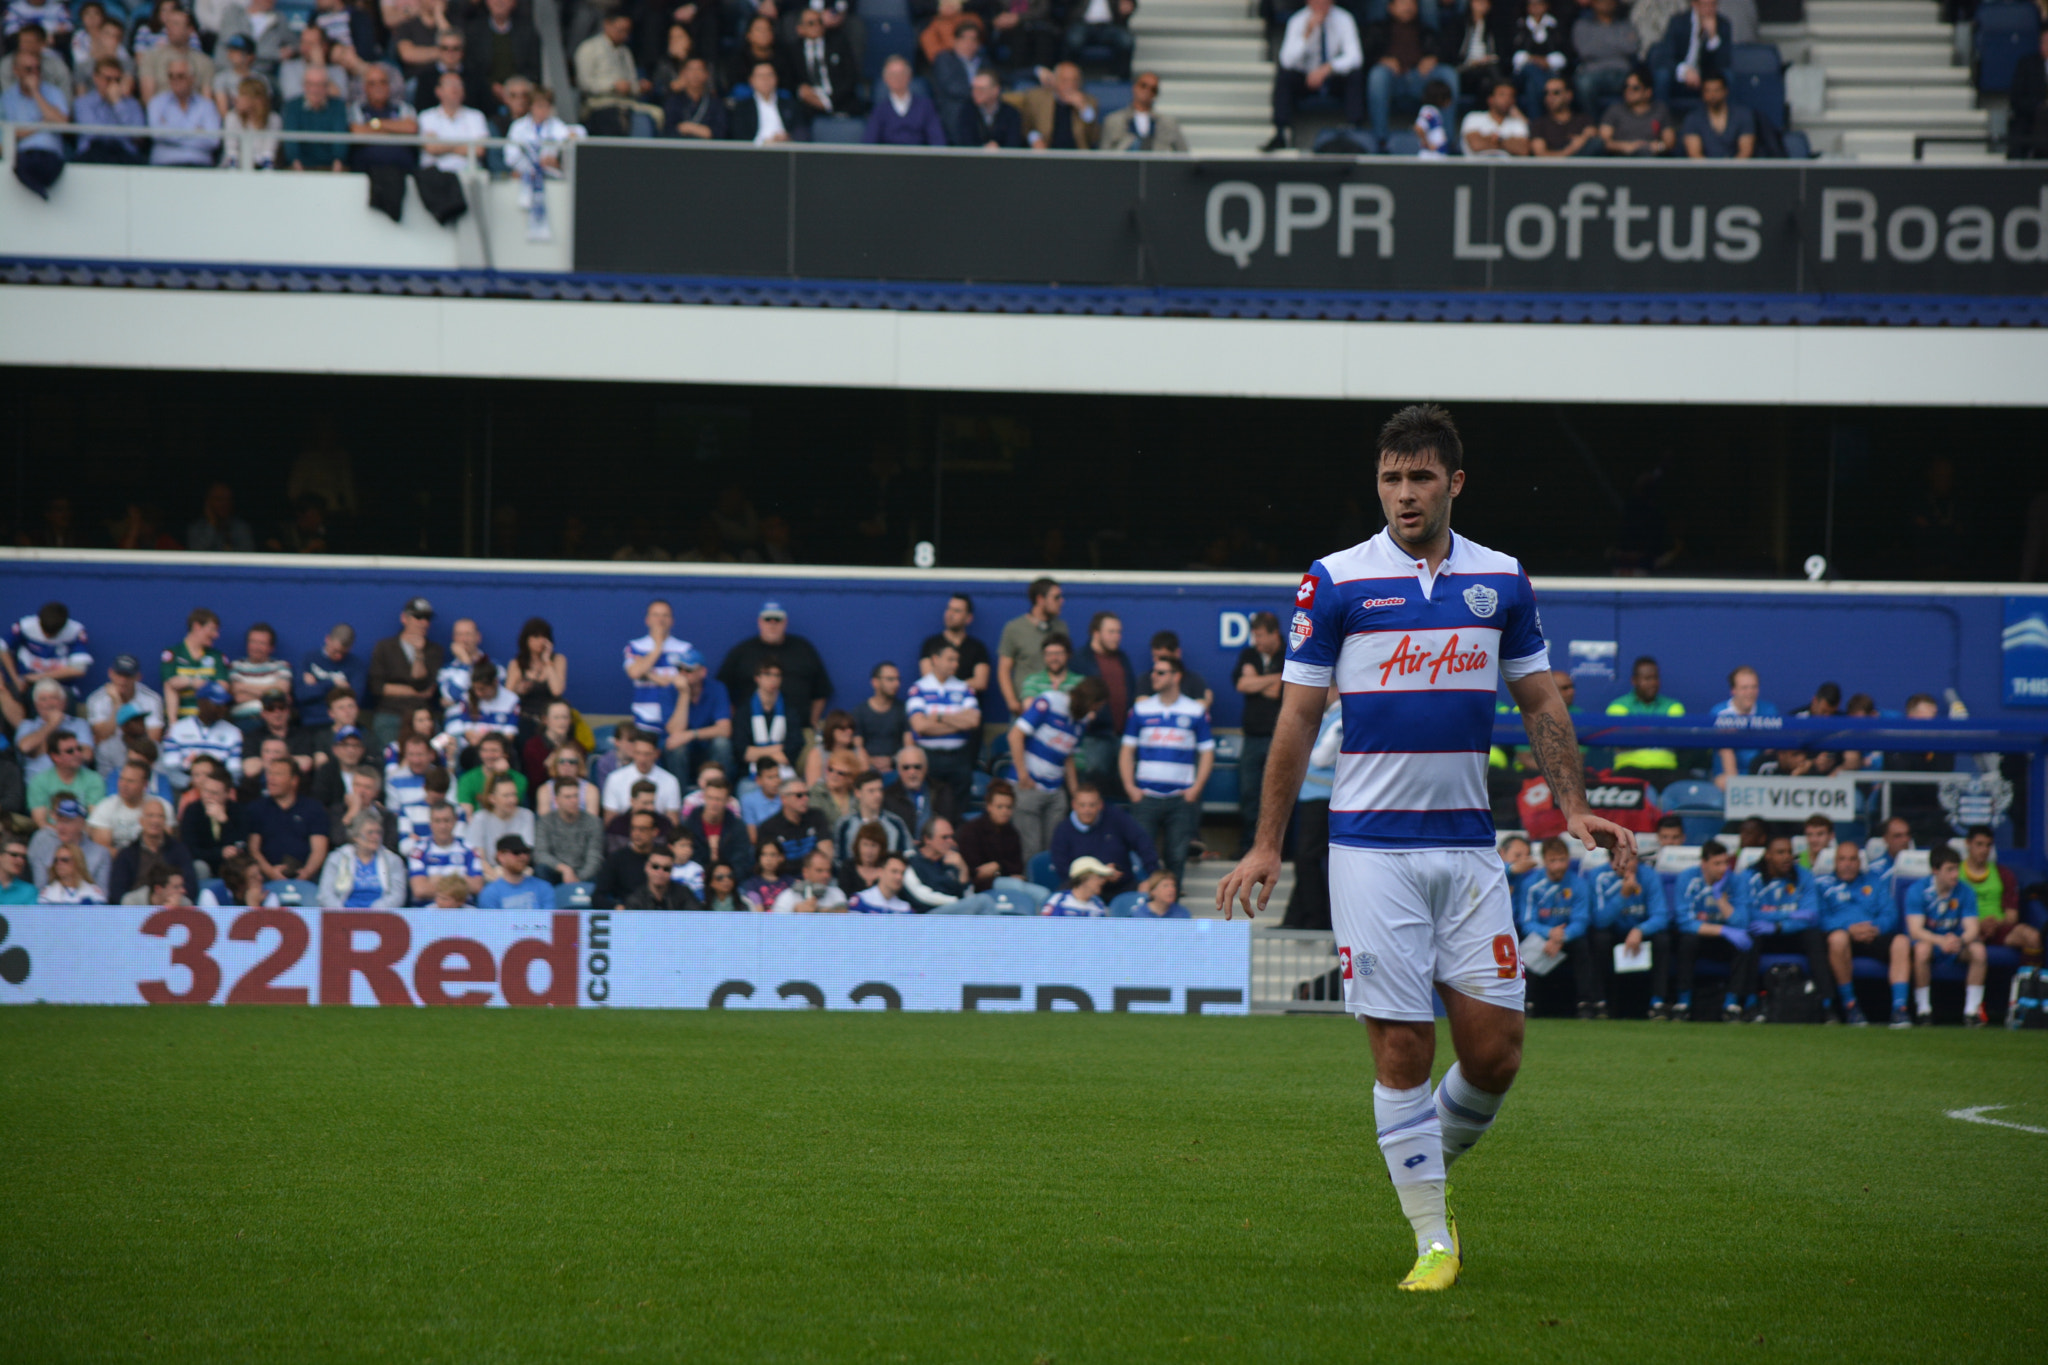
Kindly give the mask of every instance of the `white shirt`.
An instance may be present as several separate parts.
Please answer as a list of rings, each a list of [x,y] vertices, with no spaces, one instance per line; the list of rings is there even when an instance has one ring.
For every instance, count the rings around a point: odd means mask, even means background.
[[[1102,25],[1114,23],[1110,0],[1090,0],[1081,21],[1091,25]]]
[[[541,153],[557,153],[564,142],[587,135],[582,125],[568,125],[556,115],[537,126],[529,113],[510,125],[507,136],[512,145],[506,149],[506,163],[515,176],[528,174],[532,163],[532,149],[537,147]],[[544,175],[559,179],[563,174],[562,168],[544,168]]]
[[[644,779],[656,785],[656,810],[665,815],[680,815],[682,803],[680,784],[672,774],[658,765],[643,775],[634,764],[624,764],[609,775],[602,791],[602,809],[608,817],[630,808],[631,788]]]
[[[459,107],[453,115],[438,105],[419,114],[420,135],[431,140],[450,142],[489,138],[490,130],[482,112],[466,106]],[[427,164],[444,171],[459,172],[476,165],[476,153],[473,148],[426,157]]]
[[[1461,126],[1461,145],[1466,156],[1504,157],[1511,154],[1501,149],[1475,150],[1470,140],[1475,133],[1492,135],[1502,138],[1525,138],[1529,136],[1528,125],[1519,112],[1513,112],[1504,120],[1496,120],[1488,108],[1481,108],[1467,115]]]
[[[1333,5],[1315,38],[1306,36],[1312,12],[1304,6],[1288,20],[1280,51],[1279,64],[1284,69],[1307,72],[1328,61],[1334,72],[1341,74],[1359,70],[1365,62],[1357,23],[1348,11]]]
[[[164,810],[168,828],[174,838],[178,820],[169,805],[158,797],[145,795],[142,802],[134,807],[129,807],[116,792],[107,796],[93,807],[88,818],[89,828],[107,830],[110,834],[113,850],[117,852],[140,837],[140,817],[150,803],[154,802]]]
[[[779,114],[778,101],[771,98],[764,98],[756,91],[754,97],[757,113],[757,132],[753,140],[755,145],[765,145],[780,135],[786,135],[786,128]]]
[[[95,725],[114,721],[120,707],[128,703],[121,701],[110,684],[97,689],[86,699],[86,718],[89,723]],[[161,732],[165,722],[163,700],[157,692],[138,682],[131,702],[148,712],[147,726],[152,730]]]

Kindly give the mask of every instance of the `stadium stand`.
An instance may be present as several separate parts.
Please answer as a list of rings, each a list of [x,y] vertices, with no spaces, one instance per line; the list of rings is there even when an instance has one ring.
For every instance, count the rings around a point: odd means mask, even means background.
[[[1761,32],[1793,63],[1793,80],[1812,95],[1805,107],[1795,109],[1795,123],[1807,136],[1816,152],[1861,160],[1983,160],[1990,156],[1984,140],[1991,130],[1990,114],[1978,105],[1957,35],[1970,27],[1942,22],[1942,7],[1930,0],[1808,0],[1802,22],[1764,25]],[[1916,139],[1958,139],[1921,143],[1916,156]]]
[[[665,602],[648,608],[648,635],[624,645],[630,716],[582,715],[573,708],[592,664],[554,665],[552,627],[536,617],[495,646],[507,656],[502,688],[473,621],[443,624],[435,606],[417,594],[403,605],[400,633],[378,643],[278,612],[285,640],[326,640],[294,665],[289,694],[275,688],[258,627],[226,633],[210,610],[159,626],[162,663],[145,668],[127,655],[97,673],[92,632],[58,601],[28,611],[12,624],[0,676],[0,814],[29,844],[33,887],[48,900],[87,904],[99,893],[97,849],[117,854],[131,903],[316,904],[478,903],[508,908],[642,906],[647,853],[677,838],[676,880],[655,899],[668,908],[696,908],[711,847],[759,909],[773,907],[788,879],[755,874],[762,846],[773,842],[792,868],[815,846],[837,853],[836,886],[851,898],[878,872],[852,855],[869,836],[886,848],[885,819],[926,832],[932,815],[957,821],[963,845],[998,864],[982,913],[1029,913],[1067,881],[1050,852],[1003,843],[1010,802],[985,808],[991,780],[1013,777],[1004,744],[984,743],[969,780],[943,788],[886,773],[877,824],[862,827],[846,779],[874,761],[854,731],[828,756],[805,721],[824,709],[828,665],[856,674],[865,660],[822,658],[772,601],[762,608],[756,633],[721,652],[683,643]],[[1960,839],[1954,815],[1885,780],[1888,774],[1985,773],[1971,754],[1853,752],[1862,785],[1857,817],[1807,832],[1806,863],[1817,872],[1832,866],[1831,841],[1869,841],[1868,864],[1901,915],[1917,914],[1933,848],[1955,846],[1987,929],[1991,1014],[2017,967],[2039,959],[2048,885],[2029,883],[2038,856],[1996,846],[1997,832],[1979,821]],[[1769,840],[1791,828],[1729,818],[1713,761],[1658,779],[1632,818],[1668,906],[1678,904],[1710,838],[1736,849],[1722,894],[1753,897]],[[1138,821],[1109,811],[1100,838],[1128,851],[1132,879],[1099,913],[1129,917],[1156,861]],[[1219,733],[1218,765],[1201,807],[1212,822],[1235,813],[1244,739],[1234,726]],[[990,880],[944,844],[921,856],[920,905],[943,910],[941,882]],[[249,835],[313,834],[316,867],[269,848],[282,875],[265,880],[249,852]],[[186,533],[191,543],[238,543],[248,536],[229,501],[213,501]],[[1866,957],[1852,969],[1873,1018],[1898,1018],[1885,1004],[1886,964]],[[1220,863],[1197,850],[1179,898],[1205,914]],[[298,766],[306,794],[295,803],[274,770],[265,792],[251,748],[270,733],[275,767]],[[1811,973],[1812,957],[1780,933],[1750,967]],[[1721,1018],[1722,963],[1701,959],[1695,1017]],[[91,724],[108,728],[83,768],[75,745],[58,752],[49,735]],[[304,711],[271,730],[265,709],[229,722],[228,709],[273,696]],[[168,802],[177,827],[169,839],[123,816]],[[86,856],[87,877],[52,878],[51,855],[67,843]],[[1596,886],[1608,854],[1567,844],[1574,872]],[[1750,774],[1784,773],[1793,749],[1746,755]],[[1931,980],[1944,990],[1963,983],[1966,962],[1937,956]],[[1848,741],[1789,731],[1824,756],[1848,750]],[[1677,815],[1684,842],[1660,845],[1658,812]],[[1987,817],[2003,821],[2006,799],[1983,787]],[[754,687],[772,665],[783,681],[773,698]],[[1534,829],[1542,807],[1510,806],[1501,828],[1527,813]],[[129,770],[118,793],[105,771],[130,754]],[[1679,747],[1726,733],[1672,731]],[[1510,789],[1529,775],[1513,763],[1497,772]],[[513,777],[487,799],[484,781],[495,769]],[[602,810],[582,809],[582,791],[603,788]],[[1088,769],[1124,803],[1112,769]],[[411,727],[434,743],[407,747],[394,741]],[[493,729],[513,736],[513,758],[497,753]],[[216,758],[243,781],[210,781]],[[1732,1004],[1748,1018],[1765,1008],[1749,996]],[[763,771],[732,765],[741,746]],[[990,718],[980,728],[993,741],[1007,724]],[[197,867],[191,883],[158,870]],[[1802,724],[1837,726],[1824,711]],[[1938,705],[1916,695],[1905,712]]]

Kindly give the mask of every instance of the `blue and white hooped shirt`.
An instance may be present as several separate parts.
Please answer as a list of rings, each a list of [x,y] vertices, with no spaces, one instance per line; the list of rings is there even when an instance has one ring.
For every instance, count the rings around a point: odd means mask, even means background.
[[[1516,560],[1454,535],[1449,552],[1434,574],[1398,548],[1385,530],[1367,542],[1317,561],[1297,586],[1284,680],[1323,689],[1335,679],[1342,693],[1343,741],[1331,802],[1330,832],[1333,845],[1380,850],[1492,848],[1494,833],[1485,781],[1498,685],[1549,669],[1549,657],[1528,576]]]
[[[1213,752],[1215,745],[1203,706],[1196,700],[1182,695],[1169,705],[1155,695],[1140,698],[1134,703],[1126,723],[1122,747],[1136,749],[1135,776],[1140,793],[1145,796],[1176,796],[1188,790],[1196,781],[1199,753]]]

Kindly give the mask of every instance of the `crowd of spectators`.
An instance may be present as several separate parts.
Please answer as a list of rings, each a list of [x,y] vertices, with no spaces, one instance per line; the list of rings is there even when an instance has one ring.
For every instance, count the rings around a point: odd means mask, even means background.
[[[1730,62],[1735,47],[1758,40],[1755,0],[1590,0],[1464,0],[1457,4],[1417,0],[1310,0],[1292,12],[1268,11],[1277,33],[1271,152],[1291,146],[1296,113],[1312,102],[1337,113],[1369,142],[1346,141],[1344,150],[1390,150],[1394,131],[1410,127],[1423,157],[1679,156],[1695,159],[1740,159],[1784,153],[1772,121],[1730,99]]]
[[[673,605],[656,599],[619,657],[631,707],[613,726],[596,725],[572,702],[572,671],[546,619],[528,619],[494,659],[474,619],[457,618],[437,640],[433,603],[416,595],[400,607],[397,631],[365,647],[346,623],[292,659],[269,622],[248,623],[227,639],[217,614],[199,607],[150,664],[126,653],[107,662],[104,685],[82,690],[95,661],[86,626],[55,601],[14,622],[0,667],[0,813],[23,839],[26,876],[0,863],[0,901],[246,904],[552,906],[565,885],[600,907],[1079,914],[1186,915],[1177,898],[1215,756],[1208,685],[1186,668],[1170,631],[1153,636],[1148,673],[1132,666],[1114,613],[1096,613],[1080,646],[1062,619],[1060,585],[1041,578],[992,653],[973,633],[974,601],[949,597],[911,663],[873,663],[864,699],[839,708],[826,662],[773,600],[761,605],[754,632],[712,660],[677,634]],[[1262,615],[1239,688],[1263,696],[1278,675],[1278,623]],[[981,709],[996,694],[1016,721],[990,736]]]
[[[268,0],[160,0],[130,13],[121,0],[9,0],[0,113],[8,122],[135,128],[134,134],[22,130],[16,177],[46,198],[67,161],[330,171],[490,169],[523,177],[560,174],[562,144],[584,134],[772,143],[809,140],[820,118],[868,143],[1018,149],[1187,151],[1179,125],[1155,111],[1158,76],[1131,77],[1133,0],[917,1],[917,38],[889,55],[870,80],[866,28],[849,0],[780,7],[773,0],[635,5],[622,0],[567,7],[570,66],[582,122],[565,123],[542,76],[543,41],[526,0],[318,0],[309,10]],[[1112,113],[1082,86],[1082,58],[1129,89]],[[394,145],[327,141],[321,134],[424,138]],[[509,138],[512,146],[487,152],[480,139]]]

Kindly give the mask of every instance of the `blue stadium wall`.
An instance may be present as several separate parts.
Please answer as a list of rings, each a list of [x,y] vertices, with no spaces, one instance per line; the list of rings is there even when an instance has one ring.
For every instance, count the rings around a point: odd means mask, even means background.
[[[1023,610],[1027,572],[717,568],[661,565],[556,565],[516,562],[108,554],[0,551],[0,609],[10,621],[52,599],[63,600],[90,631],[96,686],[116,653],[135,653],[151,675],[155,658],[179,637],[186,612],[202,604],[220,614],[231,655],[249,623],[268,620],[279,632],[282,652],[296,660],[337,620],[353,624],[365,659],[372,640],[395,632],[400,604],[416,592],[433,600],[438,640],[458,615],[478,619],[489,654],[503,660],[527,616],[546,617],[571,664],[571,696],[588,712],[624,712],[629,696],[620,665],[623,642],[640,634],[646,600],[662,595],[674,602],[679,635],[700,646],[715,668],[725,649],[751,632],[754,613],[770,598],[788,608],[792,627],[822,650],[843,705],[866,697],[868,668],[885,657],[909,669],[951,590],[971,592],[979,617],[974,633],[993,646],[1005,620]],[[2003,709],[2000,651],[2004,596],[1996,587],[1777,584],[1746,589],[1706,584],[1584,579],[1536,580],[1553,660],[1568,667],[1568,641],[1616,642],[1618,680],[1581,682],[1580,704],[1591,710],[1625,689],[1628,660],[1642,653],[1661,659],[1666,693],[1701,711],[1727,695],[1725,674],[1738,663],[1759,668],[1767,697],[1789,712],[1824,678],[1896,710],[1910,693],[1956,688],[1976,717],[2036,721],[2040,714]],[[1238,648],[1223,644],[1226,614],[1268,609],[1286,619],[1296,577],[1065,573],[1067,619],[1079,630],[1095,610],[1113,609],[1124,619],[1127,650],[1164,628],[1180,633],[1188,662],[1217,690],[1216,722],[1237,725],[1241,708],[1227,677]]]

